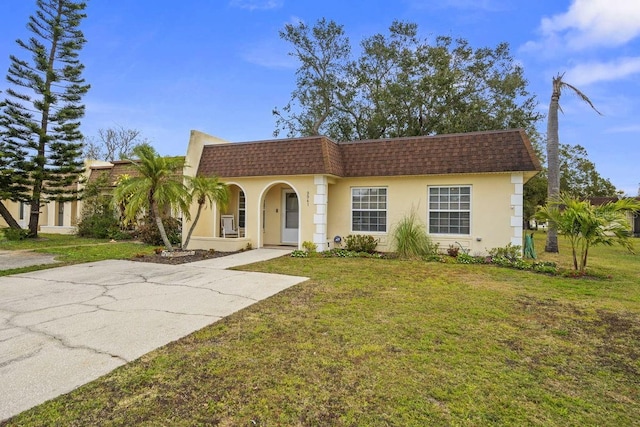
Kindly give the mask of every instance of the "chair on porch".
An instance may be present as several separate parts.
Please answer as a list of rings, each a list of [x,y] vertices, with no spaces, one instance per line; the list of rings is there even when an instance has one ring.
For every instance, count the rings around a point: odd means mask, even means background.
[[[221,215],[221,229],[223,238],[230,237],[239,237],[239,230],[236,228],[235,223],[234,215]]]

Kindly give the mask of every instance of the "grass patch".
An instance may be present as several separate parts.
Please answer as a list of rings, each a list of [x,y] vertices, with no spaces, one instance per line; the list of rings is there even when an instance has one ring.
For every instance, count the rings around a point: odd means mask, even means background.
[[[35,252],[55,255],[58,263],[52,264],[33,266],[4,270],[0,270],[0,276],[4,276],[21,273],[58,267],[67,265],[113,259],[129,259],[138,254],[151,254],[156,247],[129,241],[119,242],[111,242],[107,239],[101,239],[83,238],[72,235],[44,234],[35,239],[27,239],[15,241],[0,240],[0,250],[30,250]]]
[[[593,248],[592,270],[612,277],[598,280],[550,276],[492,266],[431,263],[393,259],[314,258],[304,259],[285,257],[241,269],[308,276],[312,279],[236,313],[185,338],[157,350],[73,392],[32,409],[9,421],[6,425],[318,425],[464,425],[634,425],[640,417],[640,279],[640,257],[618,248]],[[569,255],[563,245],[561,255],[540,254],[543,259],[565,264]]]

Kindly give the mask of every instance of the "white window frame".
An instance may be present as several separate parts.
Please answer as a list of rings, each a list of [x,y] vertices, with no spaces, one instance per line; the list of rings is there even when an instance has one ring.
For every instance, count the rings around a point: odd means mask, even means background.
[[[350,214],[351,232],[355,233],[380,234],[386,234],[388,229],[388,187],[382,186],[377,186],[367,187],[361,186],[363,187],[351,187],[350,196],[351,216]],[[384,212],[384,230],[354,230],[354,212]],[[364,191],[369,191],[374,190],[377,192],[384,189],[384,195],[378,194],[374,196],[378,198],[384,196],[384,208],[380,208],[379,206],[372,208],[370,204],[373,203],[381,203],[380,199],[374,202],[369,200],[363,203],[367,203],[368,207],[363,207],[361,202],[357,207],[354,198],[357,192]],[[365,196],[372,196],[370,193]]]
[[[473,187],[468,185],[450,185],[428,186],[427,193],[427,224],[428,234],[432,235],[453,236],[471,236],[472,203]],[[441,232],[438,225],[438,231],[433,231],[431,223],[432,217],[432,213],[468,213],[468,232]],[[457,196],[461,198],[452,201],[450,192],[453,188],[458,190]],[[461,189],[468,189],[468,200],[462,200],[461,193]],[[444,194],[440,194],[440,189],[449,189],[448,200],[443,199]],[[437,200],[432,200],[432,190],[438,189]],[[457,203],[458,206],[451,207],[451,203]],[[462,228],[462,225],[457,225],[457,227]],[[466,194],[462,194],[464,197]],[[450,224],[448,227],[451,228]]]

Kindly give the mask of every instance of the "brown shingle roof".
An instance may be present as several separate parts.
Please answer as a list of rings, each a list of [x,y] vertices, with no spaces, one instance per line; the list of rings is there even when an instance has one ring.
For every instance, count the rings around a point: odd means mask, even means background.
[[[336,143],[323,136],[281,140],[205,145],[197,174],[227,177],[285,175],[316,174],[326,174],[345,177],[387,176],[534,171],[542,170],[540,164],[524,131],[520,130],[498,131],[388,139]]]
[[[113,165],[101,166],[92,166],[88,181],[89,183],[93,183],[100,177],[107,175],[107,181],[108,185],[114,187],[117,183],[118,178],[123,175],[138,176],[139,174],[135,167],[134,168],[129,160],[125,160],[123,161],[112,161]]]
[[[226,177],[285,175],[316,174],[329,174],[341,176],[342,170],[341,158],[336,143],[323,136],[264,141],[205,145],[199,165],[198,174]]]

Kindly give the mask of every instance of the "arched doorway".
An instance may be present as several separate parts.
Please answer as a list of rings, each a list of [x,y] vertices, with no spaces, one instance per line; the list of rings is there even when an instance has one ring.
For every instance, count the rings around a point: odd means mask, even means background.
[[[278,246],[283,245],[299,247],[300,231],[300,205],[298,192],[290,183],[284,182],[275,182],[268,185],[263,191],[261,195],[260,204],[262,210],[261,215],[261,223],[262,229],[260,246]]]

